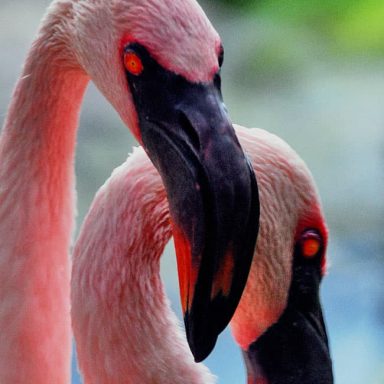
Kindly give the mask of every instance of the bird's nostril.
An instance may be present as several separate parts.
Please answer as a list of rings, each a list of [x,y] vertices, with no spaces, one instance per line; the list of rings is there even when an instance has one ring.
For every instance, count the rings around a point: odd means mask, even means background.
[[[199,151],[201,147],[200,144],[200,139],[196,130],[192,124],[187,116],[182,112],[181,112],[179,117],[179,121],[180,125],[182,128],[184,133],[189,140],[188,140],[193,148],[194,149],[198,151]]]

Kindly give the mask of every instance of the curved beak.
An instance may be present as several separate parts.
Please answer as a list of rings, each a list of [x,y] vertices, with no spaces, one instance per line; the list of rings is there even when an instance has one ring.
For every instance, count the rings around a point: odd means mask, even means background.
[[[170,207],[178,265],[180,292],[188,342],[196,361],[204,360],[214,348],[218,336],[229,322],[237,306],[246,283],[253,255],[259,224],[259,208],[258,191],[254,173],[238,141],[222,100],[220,89],[219,78],[208,84],[191,83],[182,77],[164,69],[147,58],[145,76],[138,78],[128,77],[138,115],[143,144],[149,156],[158,170],[165,185]]]
[[[287,383],[298,384],[333,384],[332,364],[329,347],[328,338],[320,301],[319,292],[321,277],[321,259],[317,257],[313,260],[306,260],[300,257],[296,247],[294,258],[292,279],[287,306],[279,320],[274,324],[260,337],[248,347],[247,351],[243,351],[243,355],[247,369],[249,384],[266,383],[283,384]]]
[[[248,384],[269,383],[283,384],[287,383],[298,384],[329,384],[333,383],[332,365],[324,322],[321,312],[307,314],[289,307],[283,315],[280,320],[269,329],[257,341],[250,345],[247,351],[242,351],[248,375]]]

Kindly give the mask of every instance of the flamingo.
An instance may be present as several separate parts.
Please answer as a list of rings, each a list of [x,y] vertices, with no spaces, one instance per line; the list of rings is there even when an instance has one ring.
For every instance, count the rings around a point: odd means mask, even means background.
[[[72,288],[72,319],[80,369],[85,383],[102,384],[140,383],[145,384],[208,384],[217,382],[204,365],[195,363],[164,291],[159,272],[161,254],[172,233],[166,194],[160,176],[149,160],[142,148],[136,148],[126,162],[116,170],[97,194],[82,227],[73,255]],[[257,175],[261,202],[260,232],[248,281],[239,305],[231,322],[234,338],[243,351],[249,384],[333,384],[331,362],[326,331],[319,298],[319,283],[326,269],[327,230],[318,195],[312,176],[301,158],[284,142],[274,135],[259,129],[249,130],[236,125],[236,133]],[[232,265],[224,265],[222,273],[227,274]]]
[[[223,102],[220,89],[220,68],[224,54],[219,36],[195,0],[55,0],[50,6],[29,52],[5,119],[0,139],[0,383],[68,383],[70,379],[71,334],[70,325],[70,269],[69,252],[74,213],[74,151],[80,106],[87,84],[91,79],[114,107],[158,169],[167,192],[181,280],[181,294],[188,341],[196,360],[203,360],[214,347],[218,335],[230,320],[240,299],[249,271],[258,229],[258,192],[254,173],[237,139]]]

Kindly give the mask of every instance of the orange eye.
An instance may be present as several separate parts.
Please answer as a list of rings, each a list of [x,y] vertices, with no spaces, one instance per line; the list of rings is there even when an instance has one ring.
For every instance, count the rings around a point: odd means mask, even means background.
[[[129,51],[124,53],[124,64],[127,71],[136,76],[140,75],[143,71],[144,67],[141,60],[136,53],[132,51]]]
[[[320,249],[321,244],[320,243],[320,239],[318,239],[314,237],[310,238],[308,238],[303,240],[301,247],[302,252],[304,257],[306,257],[310,258],[314,256],[316,256]]]

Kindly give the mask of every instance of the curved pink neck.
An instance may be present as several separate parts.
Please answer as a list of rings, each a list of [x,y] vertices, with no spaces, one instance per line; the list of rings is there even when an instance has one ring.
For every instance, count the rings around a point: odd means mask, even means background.
[[[213,382],[213,378],[202,364],[195,364],[184,335],[166,297],[159,273],[159,259],[171,234],[167,201],[161,178],[142,150],[136,150],[127,163],[119,168],[99,192],[84,223],[79,239],[74,251],[72,281],[72,317],[80,368],[86,383],[99,384],[122,384],[127,383],[158,384],[173,383],[208,384]]]
[[[74,180],[74,153],[76,130],[78,123],[80,105],[88,80],[82,73],[62,69],[64,64],[55,62],[55,53],[45,46],[44,38],[40,37],[35,43],[28,57],[22,76],[15,89],[0,139],[0,361],[0,383],[70,383],[71,334],[70,327],[69,298],[70,272],[69,249],[73,222]]]

